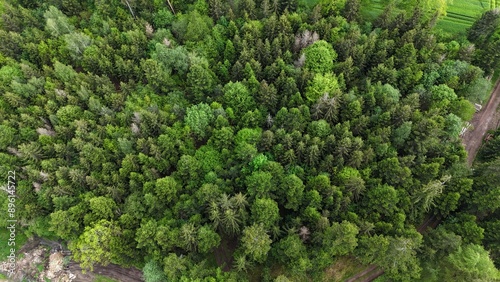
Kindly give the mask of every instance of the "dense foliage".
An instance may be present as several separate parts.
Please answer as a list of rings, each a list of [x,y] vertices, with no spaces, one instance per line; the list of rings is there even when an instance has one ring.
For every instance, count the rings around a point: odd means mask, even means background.
[[[253,278],[259,280],[320,279],[323,270],[341,256],[354,255],[361,263],[381,265],[395,281],[407,281],[421,277],[426,246],[448,258],[446,269],[457,269],[471,276],[487,273],[479,267],[489,267],[475,221],[466,215],[450,220],[450,231],[439,231],[430,239],[425,238],[415,229],[429,213],[445,218],[472,194],[472,178],[465,164],[466,154],[458,136],[464,121],[471,119],[474,109],[472,102],[483,102],[490,86],[481,67],[489,74],[498,66],[496,33],[498,13],[482,18],[469,34],[469,40],[444,41],[432,34],[432,16],[413,5],[408,13],[387,9],[375,22],[364,22],[359,15],[360,0],[324,1],[311,9],[294,0],[182,1],[101,0],[97,1],[9,1],[1,3],[0,58],[0,154],[2,175],[15,168],[20,179],[17,184],[19,216],[28,233],[58,237],[69,242],[69,247],[83,267],[111,263],[143,267],[147,281],[224,281]],[[478,254],[481,260],[477,269],[469,269],[463,257]],[[467,245],[446,247],[457,233]],[[483,235],[498,252],[493,232]],[[480,201],[474,207],[486,213]]]
[[[495,266],[500,266],[499,228],[500,224],[500,201],[499,192],[500,174],[499,170],[500,164],[500,129],[495,132],[489,133],[490,137],[481,149],[474,165],[473,182],[472,190],[463,195],[464,200],[458,210],[444,220],[438,228],[426,234],[422,255],[424,269],[420,281],[499,281],[500,273]]]

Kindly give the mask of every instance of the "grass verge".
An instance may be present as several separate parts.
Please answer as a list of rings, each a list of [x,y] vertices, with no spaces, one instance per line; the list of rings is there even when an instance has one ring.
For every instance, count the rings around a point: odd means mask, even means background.
[[[8,245],[8,241],[10,236],[10,232],[8,229],[4,228],[0,228],[0,261],[6,260],[7,257],[10,253],[10,249],[14,247],[16,251],[20,249],[26,242],[28,238],[26,236],[20,229],[16,229],[15,246],[10,246]]]
[[[96,278],[92,281],[95,282],[118,282],[118,281],[108,277],[100,275],[96,275]]]

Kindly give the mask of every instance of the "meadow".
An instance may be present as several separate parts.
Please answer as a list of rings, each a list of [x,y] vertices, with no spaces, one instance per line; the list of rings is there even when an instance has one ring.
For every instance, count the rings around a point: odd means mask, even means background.
[[[500,8],[500,0],[454,0],[448,4],[447,12],[446,16],[439,20],[436,26],[437,28],[442,30],[451,34],[464,33],[482,13],[488,10],[496,8]],[[385,7],[389,1],[385,0],[374,0],[370,1],[365,1],[362,5],[361,11],[363,18],[372,20],[382,13]]]
[[[500,7],[500,0],[454,0],[452,4],[448,4],[447,15],[443,18],[437,23],[436,27],[441,29],[446,32],[454,34],[460,33],[464,33],[482,13],[488,10]]]

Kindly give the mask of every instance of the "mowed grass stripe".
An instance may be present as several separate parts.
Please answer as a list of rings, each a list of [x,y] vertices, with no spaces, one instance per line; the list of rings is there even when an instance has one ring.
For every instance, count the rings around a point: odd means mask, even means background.
[[[476,17],[480,15],[480,14],[488,9],[483,6],[481,1],[466,2],[457,0],[448,6],[447,12],[449,13],[451,12],[460,14],[468,16]]]
[[[463,33],[480,17],[482,13],[490,9],[498,3],[500,3],[500,0],[455,0],[450,4],[448,6],[447,11],[447,15],[439,21],[436,27],[446,32],[454,34],[459,33]]]
[[[460,22],[468,25],[472,25],[474,23],[474,19],[473,19],[458,17],[451,16],[444,19],[442,20],[445,21],[456,22]]]
[[[454,34],[465,33],[468,27],[469,29],[470,25],[470,24],[463,23],[459,22],[443,21],[439,21],[436,26],[436,28]]]
[[[453,12],[449,11],[451,12],[447,12],[447,16],[448,15],[451,17],[461,18],[471,20],[473,21],[477,18],[472,16]]]
[[[446,19],[445,20],[445,21],[456,22],[461,22],[471,25],[475,22],[474,21],[469,19],[466,19],[458,17],[450,17]]]
[[[462,33],[474,23],[474,21],[480,17],[482,13],[488,10],[493,6],[500,7],[500,0],[454,0],[447,8],[447,15],[439,20],[436,27],[446,32],[456,33],[458,32]],[[385,9],[384,0],[372,0],[361,6],[361,14],[368,19],[373,20],[379,16],[383,11]],[[300,0],[303,1],[312,1],[310,0]]]

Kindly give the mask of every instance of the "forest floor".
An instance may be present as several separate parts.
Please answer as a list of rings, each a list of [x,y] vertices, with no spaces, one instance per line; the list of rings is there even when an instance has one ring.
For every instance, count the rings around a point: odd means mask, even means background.
[[[59,242],[38,238],[31,238],[18,252],[18,259],[16,262],[16,274],[7,281],[42,281],[73,282],[108,281],[133,282],[139,282],[144,281],[141,270],[134,268],[125,268],[119,265],[111,264],[105,266],[95,265],[93,271],[83,272],[79,264],[70,259],[71,253],[62,246]],[[102,281],[103,277],[111,279]]]
[[[498,81],[493,91],[487,104],[478,112],[474,116],[471,122],[471,127],[464,134],[462,140],[468,155],[468,164],[471,166],[482,143],[488,130],[495,129],[498,125],[500,119],[500,115],[497,110],[500,104],[500,81]]]
[[[94,270],[91,272],[86,272],[84,275],[78,263],[73,261],[69,263],[68,268],[76,277],[72,282],[76,282],[91,281],[95,280],[96,274],[114,279],[114,280],[122,282],[135,282],[144,281],[142,275],[142,271],[136,268],[125,268],[121,266],[113,264],[110,264],[106,266],[94,266]]]

